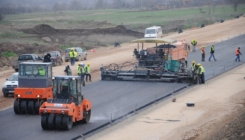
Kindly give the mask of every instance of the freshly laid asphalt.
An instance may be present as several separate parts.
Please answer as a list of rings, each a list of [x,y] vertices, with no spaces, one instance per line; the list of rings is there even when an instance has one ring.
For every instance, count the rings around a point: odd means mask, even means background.
[[[74,125],[70,131],[60,131],[54,130],[44,131],[41,127],[41,115],[15,115],[13,108],[8,109],[0,112],[0,140],[27,140],[31,139],[40,140],[46,139],[51,140],[66,140],[74,138],[90,131],[100,126],[128,113],[157,99],[165,96],[179,89],[186,87],[188,85],[183,83],[148,82],[114,81],[99,81],[86,85],[83,89],[83,96],[93,102],[91,121],[87,124]],[[206,46],[206,61],[202,63],[201,58],[200,50],[189,53],[188,62],[190,66],[192,60],[195,60],[198,64],[199,62],[205,67],[205,72],[206,80],[210,79],[242,64],[245,59],[245,35],[241,35],[241,36],[215,44],[215,56],[218,61],[208,61],[209,56],[210,46]],[[235,49],[240,46],[242,54],[244,51],[244,56],[241,56],[241,62],[235,62]]]

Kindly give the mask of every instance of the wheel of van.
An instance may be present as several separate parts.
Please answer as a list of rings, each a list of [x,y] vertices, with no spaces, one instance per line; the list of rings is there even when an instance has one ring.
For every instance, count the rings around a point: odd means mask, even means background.
[[[62,64],[62,58],[59,63],[61,66]]]
[[[84,60],[87,60],[87,54],[84,58]]]
[[[54,66],[57,66],[57,61],[54,61]]]
[[[65,62],[68,62],[68,60],[65,60]]]
[[[4,93],[3,91],[3,96],[6,97],[8,97],[8,93]]]
[[[15,69],[15,72],[18,72],[18,69]]]

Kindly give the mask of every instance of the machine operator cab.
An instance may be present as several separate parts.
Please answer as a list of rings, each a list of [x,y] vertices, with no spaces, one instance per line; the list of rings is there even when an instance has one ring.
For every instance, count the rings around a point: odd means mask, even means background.
[[[44,88],[52,86],[52,63],[33,62],[32,62],[21,62],[19,66],[19,75],[18,79],[19,83],[19,87],[37,88]]]
[[[80,104],[82,101],[82,97],[83,99],[81,92],[81,78],[78,76],[56,76],[52,78],[53,80],[53,92],[55,97],[54,102],[59,103],[69,102],[73,101],[77,104]]]

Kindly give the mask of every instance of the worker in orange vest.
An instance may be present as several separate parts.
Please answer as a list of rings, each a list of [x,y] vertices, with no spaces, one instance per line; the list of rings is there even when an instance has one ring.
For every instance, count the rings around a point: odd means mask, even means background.
[[[202,46],[201,51],[202,61],[205,61],[205,50],[204,46]]]
[[[240,61],[240,55],[242,55],[241,51],[240,53],[240,48],[239,46],[236,50],[236,56],[237,56],[235,60],[236,61]]]

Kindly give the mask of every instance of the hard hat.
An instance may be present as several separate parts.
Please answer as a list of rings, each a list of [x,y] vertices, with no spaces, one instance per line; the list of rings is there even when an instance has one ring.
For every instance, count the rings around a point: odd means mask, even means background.
[[[38,66],[38,69],[42,69],[42,67],[40,66]]]
[[[193,63],[195,63],[194,59],[192,62]]]
[[[72,51],[74,51],[74,48],[69,49]]]
[[[88,66],[90,66],[90,63],[87,63]]]
[[[200,62],[199,64],[198,62],[197,66],[201,66]]]
[[[81,66],[85,66],[85,64],[83,63],[81,63]]]

